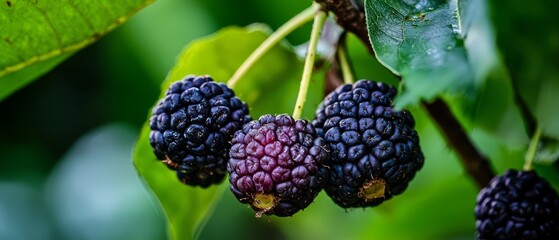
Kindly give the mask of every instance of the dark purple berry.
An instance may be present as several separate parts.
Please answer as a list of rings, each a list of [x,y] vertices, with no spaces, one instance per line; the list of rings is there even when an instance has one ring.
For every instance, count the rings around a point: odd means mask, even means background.
[[[328,175],[326,163],[329,159],[329,149],[322,138],[318,137],[314,128],[310,123],[304,120],[295,120],[287,114],[276,116],[266,115],[244,125],[242,129],[236,132],[233,139],[227,170],[230,174],[231,191],[240,202],[248,204],[257,212],[256,216],[259,217],[263,214],[282,216],[290,216],[307,207],[321,190]]]
[[[392,102],[396,94],[396,90],[387,84],[366,80],[361,80],[353,84],[346,84],[339,87],[329,94],[317,109],[313,123],[318,133],[332,149],[329,181],[325,186],[326,193],[339,205],[344,208],[374,206],[379,204],[395,195],[401,194],[407,187],[409,182],[414,178],[415,174],[424,165],[424,157],[420,149],[418,133],[414,130],[415,123],[410,113],[406,110],[398,111],[393,108]]]
[[[533,171],[524,171],[508,170],[504,175],[493,178],[489,184],[478,193],[475,209],[477,236],[478,239],[559,239],[559,198],[556,192],[549,184],[546,180],[540,177]]]
[[[162,160],[168,167],[176,171],[178,178],[187,185],[206,187],[222,181],[226,173],[226,166],[231,139],[235,131],[251,120],[246,104],[236,97],[233,91],[224,84],[215,82],[208,76],[187,76],[181,81],[176,82],[171,85],[164,96],[153,109],[150,121],[150,142],[158,159]]]

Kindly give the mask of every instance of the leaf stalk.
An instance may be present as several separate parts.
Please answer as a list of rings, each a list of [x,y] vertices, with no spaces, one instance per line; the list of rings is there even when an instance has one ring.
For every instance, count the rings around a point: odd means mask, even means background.
[[[300,119],[302,114],[303,107],[306,100],[309,86],[312,75],[318,42],[320,37],[321,33],[326,21],[327,13],[323,11],[318,11],[315,16],[312,29],[309,43],[304,66],[303,73],[297,98],[294,110],[292,115],[294,119]],[[315,3],[313,6],[317,6]]]
[[[526,154],[524,166],[523,165],[523,170],[528,171],[532,170],[533,168],[533,163],[537,152],[537,148],[541,137],[541,128],[538,126],[535,131],[533,136],[531,140]]]
[[[345,84],[351,84],[355,81],[352,69],[350,65],[348,55],[347,53],[345,41],[341,42],[338,48],[338,57],[342,74],[343,80]]]

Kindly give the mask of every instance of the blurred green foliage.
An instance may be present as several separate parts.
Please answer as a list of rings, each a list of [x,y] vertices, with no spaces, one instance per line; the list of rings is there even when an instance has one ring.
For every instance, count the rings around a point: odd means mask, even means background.
[[[138,13],[128,22],[93,45],[77,53],[37,81],[0,102],[0,153],[0,239],[137,239],[139,225],[151,239],[164,239],[164,217],[158,202],[144,184],[133,174],[131,140],[140,130],[161,91],[161,86],[182,49],[194,39],[209,35],[226,26],[244,26],[257,22],[265,23],[274,29],[308,6],[311,1],[290,0],[278,1],[247,0],[234,2],[219,0],[159,0]],[[472,239],[474,235],[473,207],[477,190],[457,161],[457,157],[447,145],[428,115],[418,106],[409,106],[416,119],[426,162],[406,192],[376,208],[345,210],[337,207],[323,192],[307,210],[288,218],[264,217],[258,220],[251,209],[239,203],[225,190],[200,234],[199,239],[371,239]],[[551,1],[529,2],[515,0],[504,3],[488,0],[492,26],[495,31],[496,45],[489,45],[488,52],[497,53],[497,64],[489,69],[485,81],[474,95],[453,94],[444,96],[481,151],[489,157],[498,174],[509,168],[521,168],[529,136],[525,131],[523,117],[514,102],[513,84],[519,84],[523,98],[527,101],[531,111],[544,126],[544,135],[559,139],[559,113],[555,111],[559,87],[557,62],[559,57],[559,35]],[[297,69],[286,76],[278,72],[270,81],[285,78],[288,84],[274,92],[276,85],[252,86],[246,82],[238,86],[243,98],[251,99],[250,92],[265,89],[271,93],[265,101],[254,97],[253,117],[266,113],[291,112],[295,98]],[[371,56],[357,39],[350,35],[348,49],[357,77],[398,84],[397,79]],[[86,201],[66,196],[76,188],[90,194],[87,201],[107,207],[129,206],[119,213],[120,217],[100,217],[91,224],[104,227],[104,231],[88,231],[87,214],[75,215],[76,208],[58,206],[66,201]],[[559,175],[555,166],[538,165],[535,169],[559,190]],[[298,45],[308,40],[310,25],[287,37],[291,45]],[[312,84],[313,98],[318,99],[322,86]],[[484,31],[469,32],[468,38],[487,37]],[[92,169],[76,177],[71,169]],[[147,222],[130,225],[128,221],[149,218]],[[27,229],[30,223],[35,227],[36,235]],[[120,127],[100,127],[118,122]],[[116,182],[124,182],[122,186],[107,187]],[[313,117],[310,106],[304,116]],[[77,186],[61,184],[65,182],[77,182]],[[294,69],[301,62],[291,60]],[[67,224],[76,216],[75,225]],[[123,189],[130,189],[130,195],[125,195]],[[238,65],[243,56],[234,59]],[[119,198],[127,203],[119,206]],[[321,80],[322,70],[315,78]],[[227,188],[226,180],[220,188]]]
[[[529,109],[542,126],[544,135],[559,139],[559,112],[555,110],[559,101],[559,64],[559,23],[555,19],[555,10],[556,2],[549,0],[539,1],[538,3],[530,4],[517,0],[506,3],[490,0],[490,6],[496,10],[491,13],[497,36],[497,43],[512,82],[517,85],[521,96],[528,104]]]

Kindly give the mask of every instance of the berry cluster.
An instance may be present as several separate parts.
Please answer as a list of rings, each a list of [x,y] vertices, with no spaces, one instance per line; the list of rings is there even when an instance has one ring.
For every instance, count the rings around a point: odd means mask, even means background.
[[[165,95],[154,108],[150,120],[150,142],[158,159],[175,172],[183,184],[205,188],[221,182],[229,173],[230,190],[239,202],[250,205],[258,217],[264,215],[291,216],[309,206],[322,189],[341,208],[374,207],[404,192],[425,163],[413,117],[409,111],[395,109],[393,103],[397,90],[383,83],[369,80],[360,80],[352,84],[344,84],[329,93],[317,108],[312,122],[299,119],[311,78],[316,48],[327,17],[327,13],[311,7],[285,26],[294,26],[311,18],[315,19],[307,51],[301,85],[293,117],[286,114],[261,116],[252,121],[247,104],[241,101],[227,85],[215,82],[208,76],[188,76],[170,86]],[[475,210],[477,239],[559,239],[559,197],[549,183],[534,172],[509,170],[504,175],[496,177],[478,195]],[[237,70],[227,84],[234,85],[246,72],[251,65],[293,28],[285,27],[269,37]],[[337,52],[338,61],[346,82],[354,82],[350,67],[341,45]],[[364,11],[364,0],[350,0],[355,10]],[[526,165],[529,170],[535,153],[534,149]],[[539,134],[535,134],[533,146],[537,146]]]
[[[189,76],[171,85],[164,98],[159,101],[150,120],[150,141],[156,156],[177,173],[179,180],[188,185],[205,187],[221,182],[228,171],[231,191],[240,202],[248,204],[257,212],[257,216],[265,215],[290,216],[307,207],[323,188],[336,203],[344,208],[374,206],[404,191],[410,181],[423,164],[423,156],[419,147],[419,139],[414,127],[414,121],[408,111],[397,111],[392,108],[392,101],[396,93],[395,89],[384,84],[366,80],[359,81],[352,85],[343,85],[327,96],[316,112],[316,117],[312,123],[305,120],[297,120],[286,114],[261,116],[258,120],[251,121],[247,106],[224,84],[216,83],[208,76]]]

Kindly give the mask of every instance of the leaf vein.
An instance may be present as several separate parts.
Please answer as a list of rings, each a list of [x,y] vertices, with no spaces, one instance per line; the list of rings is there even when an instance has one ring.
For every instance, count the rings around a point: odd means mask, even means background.
[[[72,7],[78,14],[83,20],[88,27],[93,33],[97,33],[96,30],[93,25],[88,19],[83,12],[81,12],[79,8],[75,5],[73,0],[69,0],[71,1],[68,1],[70,7]]]
[[[45,21],[49,27],[59,47],[62,47],[62,43],[59,34],[54,27],[47,14],[36,4],[32,4],[43,17],[44,17]]]

